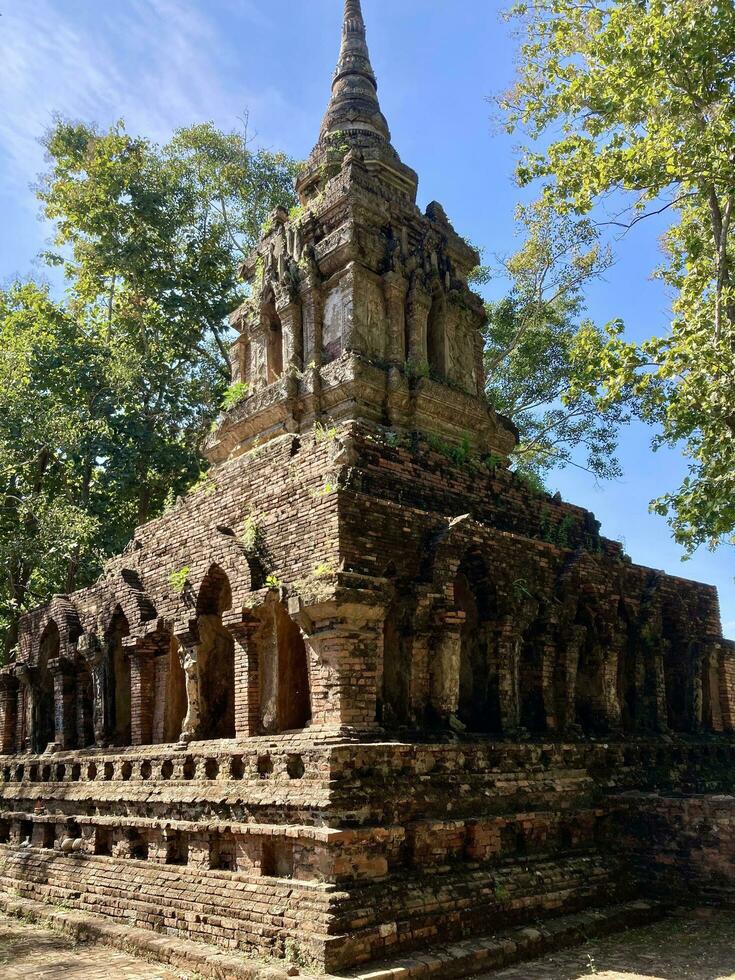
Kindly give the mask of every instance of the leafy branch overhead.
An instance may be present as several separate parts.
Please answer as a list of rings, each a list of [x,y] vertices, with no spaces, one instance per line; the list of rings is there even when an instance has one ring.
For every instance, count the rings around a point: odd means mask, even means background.
[[[489,304],[486,345],[487,391],[491,404],[514,421],[521,439],[514,458],[518,472],[541,479],[552,470],[571,465],[586,469],[602,480],[620,475],[616,454],[618,428],[629,419],[625,410],[615,403],[602,409],[588,392],[575,389],[575,367],[579,350],[596,341],[600,347],[604,344],[603,332],[590,321],[582,318],[584,287],[606,272],[611,260],[610,250],[600,246],[595,230],[588,221],[559,215],[542,202],[518,210],[517,217],[526,240],[520,250],[502,263],[502,271],[512,287],[505,299]]]
[[[575,382],[567,398],[592,397],[603,412],[622,405],[657,427],[654,443],[682,447],[690,468],[682,485],[665,493],[651,506],[670,521],[677,540],[691,552],[699,545],[735,540],[735,302],[733,231],[735,200],[735,5],[701,0],[534,0],[517,3],[508,15],[520,31],[522,43],[516,86],[501,100],[509,130],[526,131],[528,142],[517,173],[522,184],[540,182],[545,203],[559,214],[588,215],[602,233],[628,234],[653,217],[670,222],[663,238],[663,263],[656,273],[673,295],[670,324],[652,326],[650,339],[639,344],[627,339],[619,323],[611,324],[604,342],[590,332],[583,335],[574,353]]]
[[[105,133],[85,124],[58,121],[44,139],[50,163],[38,191],[46,215],[56,226],[54,248],[44,258],[63,269],[68,287],[64,301],[54,301],[45,288],[18,284],[0,293],[0,478],[4,495],[0,552],[0,646],[12,647],[19,613],[58,592],[67,592],[92,580],[105,557],[122,549],[136,525],[157,515],[199,477],[202,463],[198,448],[221,407],[237,404],[248,392],[229,388],[227,316],[243,299],[236,271],[257,237],[264,219],[277,206],[293,207],[296,164],[281,154],[251,149],[246,133],[223,133],[209,123],[181,130],[164,147],[128,133],[121,122]]]

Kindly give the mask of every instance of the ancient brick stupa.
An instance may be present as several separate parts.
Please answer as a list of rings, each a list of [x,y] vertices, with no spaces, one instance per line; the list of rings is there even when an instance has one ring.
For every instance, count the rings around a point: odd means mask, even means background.
[[[417,175],[401,161],[380,108],[359,0],[346,0],[341,54],[319,140],[298,180],[299,210],[277,212],[243,272],[251,297],[233,316],[232,375],[248,396],[222,417],[205,450],[212,465],[207,485],[139,530],[94,586],[53,600],[24,617],[16,657],[0,672],[0,888],[176,936],[223,945],[332,973],[421,952],[404,970],[420,974],[434,959],[455,974],[506,959],[656,911],[682,887],[705,898],[733,888],[734,767],[735,644],[722,638],[716,590],[632,564],[587,511],[530,490],[508,468],[515,428],[486,402],[483,362],[484,305],[466,282],[479,257],[454,230],[440,204],[416,208]]]

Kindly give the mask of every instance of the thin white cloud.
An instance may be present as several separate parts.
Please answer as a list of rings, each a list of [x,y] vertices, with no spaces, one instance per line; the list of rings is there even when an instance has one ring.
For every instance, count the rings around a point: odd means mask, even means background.
[[[35,208],[28,185],[43,168],[43,151],[38,141],[57,114],[106,126],[123,116],[130,130],[164,141],[175,127],[213,118],[221,127],[233,126],[246,108],[259,123],[271,117],[283,119],[295,114],[284,95],[270,84],[257,92],[245,92],[238,79],[232,79],[221,65],[219,53],[234,41],[224,35],[227,18],[213,16],[213,6],[176,0],[138,0],[100,5],[68,4],[50,0],[11,4],[0,21],[0,162],[4,179]],[[237,0],[237,12],[256,27],[267,23],[262,10],[246,0]],[[220,0],[225,7],[231,0]]]

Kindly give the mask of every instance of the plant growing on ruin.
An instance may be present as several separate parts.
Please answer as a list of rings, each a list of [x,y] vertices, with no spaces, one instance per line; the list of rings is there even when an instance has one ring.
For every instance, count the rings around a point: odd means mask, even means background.
[[[493,453],[489,453],[484,457],[482,461],[484,465],[491,473],[495,471],[503,465],[503,458]]]
[[[291,938],[287,938],[284,945],[285,958],[287,962],[291,963],[300,968],[309,971],[313,969],[314,965],[312,958],[304,951],[299,943]]]
[[[210,496],[216,492],[217,486],[209,474],[206,472],[201,474],[188,491],[189,495],[200,494],[206,496]]]
[[[339,432],[335,425],[325,425],[324,423],[317,421],[314,426],[313,430],[314,434],[315,442],[319,444],[335,441]]]
[[[465,434],[460,441],[451,448],[450,453],[452,459],[459,465],[465,465],[471,460],[472,452],[471,441],[469,435]]]
[[[281,581],[278,578],[275,574],[269,574],[265,580],[265,584],[266,588],[273,590],[280,589],[282,585]]]
[[[408,380],[418,380],[430,377],[430,367],[428,362],[418,362],[418,363],[408,360],[405,365],[404,372]]]
[[[243,529],[239,539],[244,551],[249,554],[254,554],[258,549],[261,537],[261,529],[258,515],[250,513],[245,519]]]
[[[529,588],[527,581],[524,579],[516,579],[512,584],[512,588],[515,599],[533,599],[534,597]]]
[[[311,490],[310,495],[315,499],[323,498],[337,491],[337,484],[328,479],[327,479],[321,487]]]
[[[493,887],[494,895],[497,901],[503,903],[508,901],[510,897],[510,893],[505,885],[499,882],[496,882]]]
[[[517,482],[527,491],[533,494],[541,495],[546,493],[546,488],[540,475],[533,469],[517,469],[512,473]]]
[[[178,594],[182,594],[185,590],[187,586],[191,570],[189,566],[184,566],[184,567],[171,573],[168,580],[170,586],[174,593]]]
[[[226,412],[236,407],[246,400],[250,396],[251,390],[250,383],[239,381],[230,385],[225,391],[220,403],[221,408]]]

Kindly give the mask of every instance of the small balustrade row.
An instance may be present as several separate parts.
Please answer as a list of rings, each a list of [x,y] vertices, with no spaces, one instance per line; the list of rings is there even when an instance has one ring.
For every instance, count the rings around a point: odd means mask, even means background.
[[[381,880],[392,871],[444,872],[461,865],[495,865],[527,859],[567,858],[595,849],[611,835],[610,819],[602,808],[585,808],[572,812],[566,810],[527,812],[465,820],[417,821],[405,827],[337,831],[313,827],[248,826],[210,825],[189,821],[158,822],[136,818],[82,817],[7,812],[0,817],[0,843],[23,848],[40,848],[70,854],[148,861],[159,864],[186,865],[201,870],[216,870],[307,881]]]
[[[159,827],[140,825],[128,820],[121,824],[110,819],[60,818],[54,815],[6,814],[0,821],[0,843],[22,851],[43,850],[67,856],[106,857],[123,861],[129,860],[191,868],[199,872],[207,870],[233,872],[248,876],[258,876],[314,882],[324,881],[327,864],[326,846],[323,842],[307,839],[272,828],[269,832],[257,827],[241,832],[226,829],[216,829],[185,822]]]
[[[182,758],[149,759],[131,760],[127,759],[55,762],[42,762],[7,764],[1,770],[2,780],[7,783],[27,781],[33,783],[68,782],[173,780],[177,781],[252,780],[285,777],[291,780],[302,780],[306,774],[306,765],[302,754],[294,753],[274,760],[268,753],[252,757],[235,756],[224,760],[211,757],[197,758],[190,755]]]

